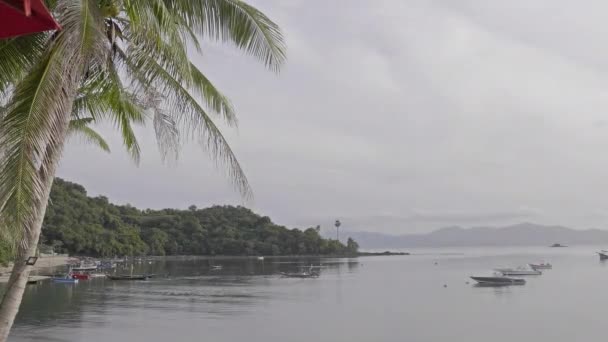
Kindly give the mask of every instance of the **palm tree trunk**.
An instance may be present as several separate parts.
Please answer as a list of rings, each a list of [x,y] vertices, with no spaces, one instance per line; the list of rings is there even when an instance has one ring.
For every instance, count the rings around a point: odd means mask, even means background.
[[[24,293],[28,278],[33,266],[27,265],[25,261],[28,257],[36,255],[36,251],[49,198],[56,171],[67,136],[70,115],[65,115],[64,129],[55,146],[47,148],[47,153],[43,162],[44,168],[41,168],[39,172],[44,189],[42,195],[35,204],[36,207],[34,220],[27,220],[24,222],[32,222],[30,227],[23,227],[23,231],[26,232],[25,243],[20,243],[17,251],[13,268],[6,289],[4,296],[0,305],[0,342],[6,342],[12,326],[19,309]]]

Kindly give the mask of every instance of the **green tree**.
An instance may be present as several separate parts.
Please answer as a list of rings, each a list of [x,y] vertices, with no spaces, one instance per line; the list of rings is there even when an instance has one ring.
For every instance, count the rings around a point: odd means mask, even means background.
[[[339,242],[338,240],[332,240],[334,239],[330,240],[324,240],[321,246],[321,254],[338,255],[340,255],[344,253],[344,249],[345,249],[344,245]]]
[[[167,233],[157,228],[153,228],[148,230],[143,239],[148,246],[148,252],[152,255],[157,255],[162,256],[166,254],[165,249],[169,240]]]
[[[0,41],[0,179],[0,228],[20,240],[16,255],[18,261],[35,253],[56,169],[69,132],[71,119],[75,117],[93,121],[110,121],[119,129],[126,148],[136,161],[139,157],[139,147],[131,124],[145,122],[150,112],[163,157],[175,155],[180,142],[180,132],[185,131],[185,136],[200,139],[214,158],[226,167],[236,187],[246,196],[250,194],[249,184],[237,160],[212,118],[214,114],[233,126],[237,121],[231,104],[190,60],[188,48],[201,49],[199,37],[231,42],[237,47],[258,58],[270,69],[277,71],[285,56],[281,33],[277,25],[256,9],[239,0],[48,0],[47,4],[63,29],[55,33],[44,33]],[[16,316],[31,267],[16,262],[0,306],[0,342],[5,341]]]
[[[56,178],[50,196],[51,200],[44,220],[41,240],[47,245],[59,245],[61,249],[73,255],[82,255],[98,257],[134,255],[143,253],[151,255],[211,255],[215,254],[238,255],[282,255],[297,254],[308,255],[331,254],[353,254],[354,241],[350,241],[350,250],[336,239],[330,244],[321,236],[316,228],[292,229],[273,223],[269,217],[258,215],[246,207],[222,206],[214,206],[209,208],[180,210],[179,209],[141,210],[129,205],[113,205],[105,196],[89,197],[82,186]]]
[[[351,255],[356,255],[358,252],[359,246],[357,242],[350,237],[349,237],[347,241],[346,250],[347,253]]]
[[[336,220],[334,226],[335,224],[336,230],[336,240],[340,241],[339,240],[339,229],[341,225],[341,221],[340,220]]]

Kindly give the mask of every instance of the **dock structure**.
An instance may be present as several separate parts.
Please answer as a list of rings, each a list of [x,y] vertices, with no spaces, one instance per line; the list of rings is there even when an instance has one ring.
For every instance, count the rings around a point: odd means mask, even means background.
[[[50,279],[50,277],[48,276],[30,276],[28,279],[28,284],[37,284],[46,280]],[[0,277],[0,283],[7,283],[10,275],[3,275],[1,276]]]

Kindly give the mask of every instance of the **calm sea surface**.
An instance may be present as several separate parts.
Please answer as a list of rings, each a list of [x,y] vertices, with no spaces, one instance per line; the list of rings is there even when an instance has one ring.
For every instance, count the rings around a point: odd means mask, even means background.
[[[136,266],[161,276],[147,281],[124,282],[96,279],[73,285],[51,283],[29,286],[10,341],[198,341],[228,342],[237,341],[283,342],[336,341],[352,342],[385,341],[537,341],[543,342],[603,340],[607,335],[605,316],[608,305],[608,263],[600,262],[593,247],[538,248],[446,249],[411,250],[417,255],[350,259],[314,258],[310,259],[222,260],[158,260]],[[555,267],[536,277],[527,277],[527,285],[498,288],[475,287],[468,276],[488,273],[492,268],[515,266],[538,261],[550,261]],[[287,279],[274,275],[279,271],[292,271],[310,263],[323,266],[319,279]],[[224,266],[221,271],[210,271],[210,263]]]

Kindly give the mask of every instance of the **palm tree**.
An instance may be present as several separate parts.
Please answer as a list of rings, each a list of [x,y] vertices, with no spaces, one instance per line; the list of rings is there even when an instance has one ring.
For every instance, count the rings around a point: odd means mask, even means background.
[[[337,233],[337,240],[339,243],[339,228],[341,225],[341,224],[340,220],[336,220],[335,223],[335,225]]]
[[[213,159],[226,169],[237,190],[245,197],[250,196],[251,191],[245,175],[232,151],[212,119],[218,118],[236,126],[236,117],[231,103],[189,59],[192,52],[201,52],[200,37],[230,43],[259,59],[270,70],[277,71],[285,58],[283,38],[278,26],[258,10],[239,0],[46,0],[63,30],[53,33],[44,33],[0,41],[0,234],[17,239],[15,264],[0,306],[0,342],[5,341],[16,316],[31,267],[23,261],[35,253],[50,191],[70,127],[94,122],[109,121],[120,131],[125,147],[134,160],[138,161],[140,149],[132,128],[133,124],[152,121],[163,157],[176,157],[178,149],[184,139],[198,139]],[[85,133],[91,140],[99,142],[95,135]]]

